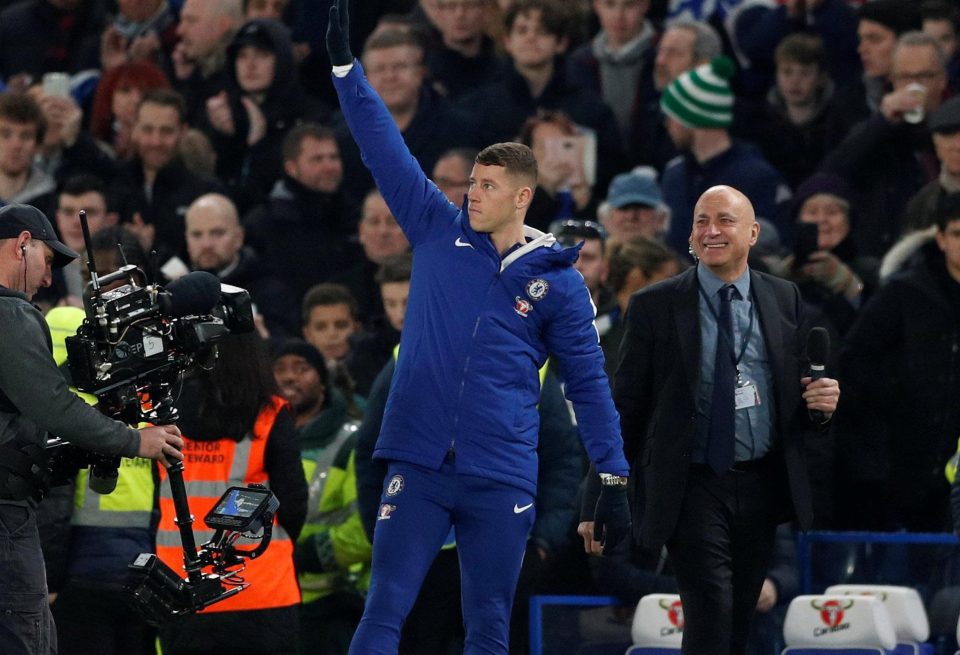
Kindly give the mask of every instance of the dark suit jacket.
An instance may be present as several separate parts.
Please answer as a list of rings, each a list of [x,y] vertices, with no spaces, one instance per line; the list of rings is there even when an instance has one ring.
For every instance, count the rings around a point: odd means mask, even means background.
[[[681,509],[696,433],[696,400],[700,376],[700,332],[696,267],[641,291],[632,297],[625,319],[625,331],[614,381],[614,398],[621,417],[626,456],[631,465],[633,489],[633,520],[635,541],[645,548],[658,549],[671,537]],[[811,494],[803,452],[804,432],[812,428],[801,394],[800,377],[807,363],[801,359],[805,334],[800,293],[793,283],[751,270],[751,290],[754,297],[772,371],[775,408],[775,430],[773,452],[785,470],[782,521],[795,515],[805,530],[813,523]]]

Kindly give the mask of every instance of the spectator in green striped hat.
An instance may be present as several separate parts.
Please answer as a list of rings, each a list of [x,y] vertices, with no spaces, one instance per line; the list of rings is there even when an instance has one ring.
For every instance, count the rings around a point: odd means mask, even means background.
[[[661,107],[666,114],[688,128],[728,128],[732,122],[734,98],[729,83],[735,70],[733,62],[725,56],[717,56],[709,63],[685,72],[667,86],[661,97]]]
[[[732,186],[740,190],[751,199],[757,215],[773,223],[781,235],[790,235],[791,222],[788,213],[791,191],[780,172],[770,165],[754,145],[732,139],[729,129],[733,120],[734,97],[729,84],[736,67],[728,57],[717,56],[708,63],[682,73],[663,90],[660,103],[667,132],[681,155],[668,163],[663,172],[661,186],[664,201],[671,211],[672,217],[666,240],[667,244],[678,252],[686,252],[697,197],[712,185],[722,184]]]

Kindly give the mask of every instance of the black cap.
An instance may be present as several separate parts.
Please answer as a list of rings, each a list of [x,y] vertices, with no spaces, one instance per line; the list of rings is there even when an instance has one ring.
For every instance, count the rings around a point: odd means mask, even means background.
[[[919,10],[915,3],[910,0],[875,0],[864,3],[860,8],[858,14],[860,20],[869,20],[880,24],[893,32],[898,36],[908,31],[921,29],[921,18]]]
[[[951,133],[960,131],[960,96],[947,100],[931,114],[928,120],[928,127],[931,132],[940,133]]]
[[[245,46],[252,46],[268,52],[275,53],[276,49],[276,45],[271,35],[262,20],[255,20],[245,23],[234,37],[229,46],[231,56],[235,56],[239,49]]]
[[[0,208],[0,239],[16,238],[24,231],[28,231],[34,239],[44,241],[54,252],[53,268],[60,268],[79,257],[77,253],[58,240],[57,235],[47,217],[38,209],[30,205],[20,204],[10,204]]]
[[[319,376],[320,380],[325,386],[329,386],[329,373],[322,355],[314,346],[301,339],[293,338],[289,338],[278,347],[273,354],[273,362],[287,355],[293,355],[301,357],[316,370]]]

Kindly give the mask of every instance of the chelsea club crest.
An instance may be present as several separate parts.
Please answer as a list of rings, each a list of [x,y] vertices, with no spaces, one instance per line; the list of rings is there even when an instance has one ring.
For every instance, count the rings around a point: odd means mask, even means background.
[[[538,278],[530,281],[526,286],[526,293],[532,300],[537,301],[541,300],[547,293],[549,289],[549,285],[546,280]]]
[[[389,481],[386,492],[387,496],[395,496],[401,492],[404,485],[404,481],[402,475],[394,475]]]

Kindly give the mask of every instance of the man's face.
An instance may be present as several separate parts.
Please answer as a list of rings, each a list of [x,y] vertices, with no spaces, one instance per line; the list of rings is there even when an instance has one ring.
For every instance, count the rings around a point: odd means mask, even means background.
[[[869,20],[860,20],[858,27],[858,34],[859,40],[858,53],[861,59],[865,74],[871,77],[887,77],[890,73],[893,50],[896,42],[896,33],[879,23]]]
[[[277,358],[273,364],[273,373],[278,388],[281,394],[292,406],[296,415],[321,407],[324,401],[326,390],[321,381],[318,371],[304,358],[298,355],[288,354]]]
[[[603,255],[603,243],[598,239],[585,239],[579,254],[579,259],[575,262],[574,266],[582,275],[588,289],[593,293],[601,287],[606,277],[607,267]]]
[[[445,44],[449,47],[472,43],[481,38],[485,20],[485,16],[488,0],[436,0],[436,6],[438,21],[438,28]]]
[[[663,230],[664,219],[663,214],[653,207],[634,203],[617,208],[610,208],[606,223],[611,236],[621,241],[630,239],[636,236],[640,236],[652,240],[657,238]]]
[[[654,80],[656,88],[661,91],[682,73],[693,68],[695,64],[694,57],[694,48],[695,36],[692,31],[684,28],[671,28],[664,33],[657,48],[654,71]]]
[[[365,201],[362,210],[361,219],[358,226],[358,237],[367,258],[374,263],[381,264],[389,257],[407,252],[409,244],[403,232],[381,196],[375,195],[368,197]]]
[[[49,287],[52,280],[52,267],[54,259],[54,252],[45,242],[33,238],[25,248],[22,278],[25,286],[24,293],[28,299],[32,299],[40,287]]]
[[[805,64],[789,61],[783,61],[777,64],[776,73],[776,81],[778,89],[789,106],[804,107],[809,106],[815,102],[817,90],[821,77],[821,73],[818,66],[814,64]]]
[[[113,223],[108,218],[106,202],[102,194],[96,191],[89,191],[80,195],[60,194],[56,217],[57,229],[63,242],[72,249],[78,252],[85,247],[82,230],[79,218],[79,210],[85,210],[91,235]]]
[[[247,6],[245,17],[247,21],[259,18],[266,19],[282,20],[284,12],[290,0],[250,0]]]
[[[218,207],[208,204],[200,204],[191,207],[186,214],[186,241],[191,264],[194,269],[213,271],[219,271],[234,262],[243,244],[243,232],[241,227]]]
[[[914,82],[923,85],[926,89],[924,106],[927,113],[931,112],[939,106],[947,83],[945,70],[940,66],[933,48],[927,45],[905,45],[896,49],[893,57],[890,77],[894,90],[899,91]]]
[[[442,158],[437,161],[432,174],[432,179],[449,201],[460,207],[469,187],[469,178],[471,163],[466,161],[458,155],[451,155]]]
[[[409,111],[417,107],[425,72],[422,62],[423,52],[414,46],[402,45],[400,46],[374,50],[363,53],[363,66],[369,81],[391,111]]]
[[[338,360],[344,358],[349,352],[349,338],[360,328],[351,315],[349,307],[345,304],[317,305],[310,310],[308,323],[303,327],[303,336],[305,340],[319,350],[325,358]]]
[[[540,10],[536,9],[517,16],[509,32],[504,35],[504,47],[518,67],[535,68],[544,66],[552,62],[555,57],[561,54],[566,50],[568,43],[567,39],[550,33],[542,23]]]
[[[391,326],[398,331],[402,331],[409,293],[410,285],[409,281],[402,282],[387,282],[380,285],[381,295],[386,315]]]
[[[840,199],[830,194],[816,194],[806,200],[801,208],[799,217],[801,222],[816,224],[818,229],[818,249],[823,250],[831,250],[841,243],[850,232],[850,225],[846,209]]]
[[[311,191],[327,193],[334,193],[339,189],[343,178],[343,168],[338,146],[334,139],[325,139],[321,140],[310,137],[306,137],[301,141],[300,152],[296,158],[285,162],[284,166],[288,175]]]
[[[950,175],[956,178],[960,178],[960,130],[947,133],[936,132],[932,135],[936,153],[944,170]]]
[[[704,193],[699,200],[694,210],[693,225],[690,239],[694,251],[704,265],[720,277],[733,280],[745,269],[750,248],[756,241],[759,234],[759,226],[748,203],[734,192],[726,188],[713,188]]]
[[[38,145],[37,140],[37,126],[33,124],[13,122],[6,118],[0,118],[0,173],[10,176],[16,176],[24,174],[31,168]]]
[[[936,236],[937,244],[944,253],[946,265],[949,272],[956,281],[960,282],[960,219],[948,222],[944,231],[937,231]]]
[[[505,167],[492,165],[474,164],[471,174],[468,195],[468,213],[470,225],[475,231],[483,233],[495,233],[520,220],[517,215],[517,206],[521,184],[515,177],[507,172]]]
[[[178,113],[175,108],[148,102],[140,106],[134,126],[132,138],[145,169],[157,171],[165,167],[176,157],[184,127],[180,122]]]
[[[666,130],[676,148],[681,151],[689,150],[693,142],[693,129],[686,126],[681,123],[669,114],[665,114],[664,118]]]
[[[927,34],[935,38],[943,51],[944,55],[947,60],[951,59],[957,50],[957,34],[953,26],[949,20],[928,19],[923,21],[922,26],[922,31]]]
[[[186,0],[181,11],[179,24],[176,31],[181,41],[187,59],[195,61],[205,58],[213,53],[221,42],[227,30],[230,26],[230,21],[224,16],[218,14],[217,7],[218,3],[211,0]]]
[[[118,0],[117,4],[120,13],[131,21],[138,22],[143,22],[155,14],[158,10],[161,4],[162,0]]]
[[[607,37],[609,44],[614,47],[620,47],[639,35],[641,31],[646,14],[649,8],[649,0],[593,0],[593,9],[597,16],[601,27]]]
[[[273,83],[275,76],[276,57],[273,53],[254,46],[244,46],[238,51],[235,66],[238,83],[242,90],[252,94],[265,92]]]

